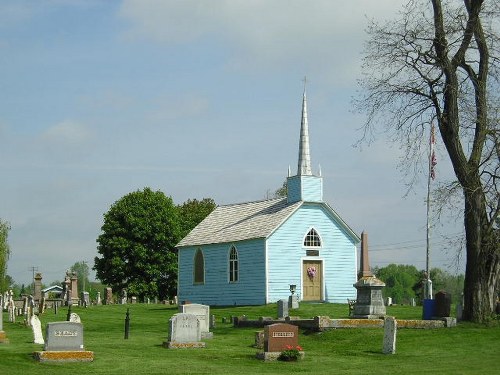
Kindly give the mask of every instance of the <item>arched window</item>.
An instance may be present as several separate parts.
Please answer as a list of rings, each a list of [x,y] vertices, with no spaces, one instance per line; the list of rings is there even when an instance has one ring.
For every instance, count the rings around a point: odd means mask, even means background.
[[[197,284],[203,284],[204,282],[204,258],[203,253],[201,249],[197,249],[194,259],[194,283]]]
[[[320,237],[317,232],[313,227],[306,235],[304,239],[304,246],[307,247],[321,247],[321,241]]]
[[[238,253],[235,247],[232,245],[230,251],[229,256],[229,282],[237,282],[239,278],[239,270]]]

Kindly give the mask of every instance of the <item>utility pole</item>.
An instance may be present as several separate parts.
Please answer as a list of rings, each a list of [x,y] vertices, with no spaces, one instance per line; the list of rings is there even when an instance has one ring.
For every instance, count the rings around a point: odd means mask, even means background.
[[[31,271],[32,271],[32,281],[30,285],[31,289],[31,294],[34,295],[34,281],[35,271],[38,271],[38,267],[36,266],[32,266],[28,269]]]

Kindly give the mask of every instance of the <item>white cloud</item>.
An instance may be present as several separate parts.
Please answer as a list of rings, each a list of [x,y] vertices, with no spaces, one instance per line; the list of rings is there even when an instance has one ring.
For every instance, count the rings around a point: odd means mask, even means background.
[[[155,1],[125,0],[118,15],[131,22],[126,35],[130,38],[147,39],[169,44],[196,42],[202,40],[226,41],[226,47],[230,52],[228,66],[234,69],[258,71],[264,68],[276,70],[280,69],[285,65],[295,67],[300,71],[321,73],[324,78],[331,80],[347,77],[352,80],[358,71],[358,64],[352,62],[359,61],[367,18],[379,18],[393,14],[400,6],[400,1],[394,0],[373,1],[369,0],[355,0],[348,2],[340,2],[328,0],[305,1],[291,0],[256,1],[238,0],[200,1],[193,0],[175,1]]]
[[[90,133],[88,129],[80,123],[69,120],[66,120],[50,127],[44,131],[41,138],[45,141],[52,143],[59,144],[68,144],[75,145],[83,143],[87,141],[90,137]]]

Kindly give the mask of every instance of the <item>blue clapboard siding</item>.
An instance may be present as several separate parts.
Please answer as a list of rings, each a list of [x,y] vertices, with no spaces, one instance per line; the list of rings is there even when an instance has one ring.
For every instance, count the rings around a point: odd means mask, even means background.
[[[309,175],[299,175],[297,176],[289,177],[287,180],[287,186],[288,202],[296,202],[301,200],[311,202],[321,202],[323,198],[322,195],[323,189],[322,185],[323,181],[322,177],[315,176]]]
[[[205,263],[205,283],[201,285],[194,285],[193,280],[193,266],[194,256],[198,247],[188,247],[179,249],[178,257],[179,261],[178,300],[211,305],[258,305],[266,303],[265,298],[265,257],[264,253],[265,243],[264,239],[253,239],[247,241],[199,246],[203,252]],[[239,270],[239,281],[234,283],[229,283],[229,252],[232,245],[238,250]]]
[[[280,299],[286,298],[290,295],[289,284],[296,284],[298,293],[302,295],[302,263],[303,259],[319,260],[323,261],[323,296],[326,302],[338,302],[345,303],[347,298],[355,298],[356,292],[353,285],[356,281],[356,246],[352,238],[346,234],[342,226],[337,223],[323,204],[305,203],[282,225],[268,238],[268,302],[273,302]],[[313,227],[321,237],[322,244],[318,257],[306,257],[306,250],[303,246],[304,235]]]

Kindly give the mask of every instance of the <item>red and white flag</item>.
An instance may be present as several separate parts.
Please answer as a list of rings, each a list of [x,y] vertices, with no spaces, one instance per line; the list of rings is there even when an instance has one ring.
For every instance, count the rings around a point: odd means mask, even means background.
[[[430,169],[430,175],[433,180],[435,179],[435,166],[437,165],[437,161],[435,153],[435,129],[433,124],[431,125],[430,144],[430,159],[429,163]]]

